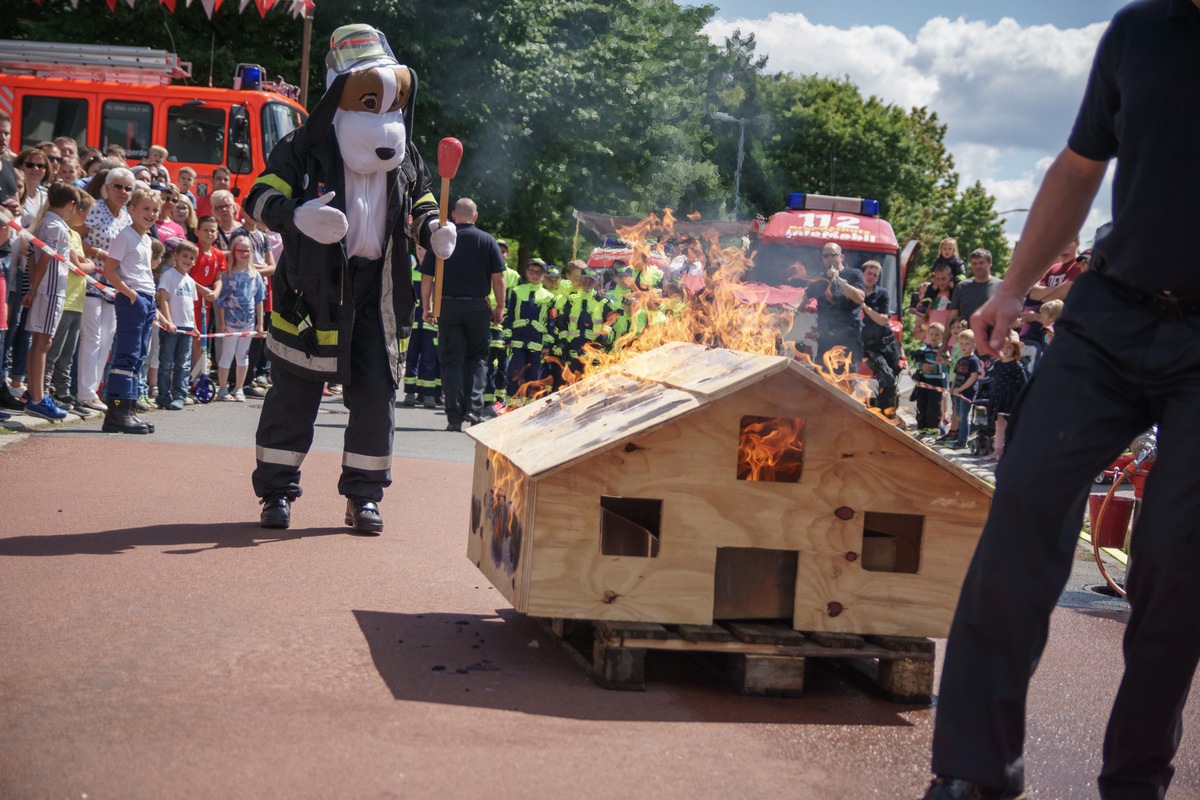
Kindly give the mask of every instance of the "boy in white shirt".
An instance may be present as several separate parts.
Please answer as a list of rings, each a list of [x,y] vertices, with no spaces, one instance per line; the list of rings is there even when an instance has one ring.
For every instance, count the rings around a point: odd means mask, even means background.
[[[140,371],[148,350],[149,337],[156,319],[155,288],[152,265],[152,251],[148,231],[158,218],[160,196],[155,190],[138,188],[134,191],[127,207],[133,222],[112,240],[104,266],[104,276],[118,292],[115,302],[116,326],[108,381],[106,387],[108,409],[102,431],[144,434],[153,432],[153,427],[136,416],[136,404],[139,394]]]
[[[157,405],[168,410],[181,410],[185,407],[191,367],[190,361],[192,344],[195,334],[194,306],[198,295],[196,285],[189,275],[198,258],[198,248],[190,242],[182,241],[177,244],[171,260],[172,268],[164,271],[158,282],[157,293],[157,307],[166,324],[159,334],[158,392]]]

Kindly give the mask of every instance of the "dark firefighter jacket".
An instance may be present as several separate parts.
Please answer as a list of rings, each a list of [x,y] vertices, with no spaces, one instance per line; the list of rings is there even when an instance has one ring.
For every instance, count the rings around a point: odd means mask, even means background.
[[[344,168],[334,132],[330,128],[319,142],[313,140],[306,126],[289,133],[272,149],[266,168],[251,189],[244,208],[253,216],[283,236],[283,253],[273,279],[273,308],[267,345],[274,365],[309,379],[350,384],[350,354],[355,312],[344,242],[324,245],[302,234],[293,223],[295,207],[329,191],[338,192],[330,206],[345,211]],[[411,274],[410,242],[414,240],[429,248],[429,222],[438,218],[438,208],[430,189],[431,179],[417,150],[410,142],[404,163],[387,174],[388,200],[382,276],[380,316],[394,384],[399,387],[402,370],[398,339],[408,339],[416,303]],[[411,212],[411,229],[405,224]]]

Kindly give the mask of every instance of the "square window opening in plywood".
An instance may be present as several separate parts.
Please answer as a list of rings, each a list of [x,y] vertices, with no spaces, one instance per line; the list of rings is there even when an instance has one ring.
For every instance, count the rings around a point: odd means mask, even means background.
[[[602,555],[649,557],[659,556],[662,512],[662,501],[657,499],[601,496],[600,545]]]
[[[714,578],[714,620],[792,619],[794,614],[798,553],[794,551],[754,548],[718,547]]]
[[[737,476],[738,480],[774,482],[800,482],[803,466],[805,420],[797,418],[753,416],[748,415],[741,418],[739,429]]]
[[[862,568],[869,571],[915,574],[919,572],[923,543],[924,516],[867,511],[864,515],[864,526],[862,550]]]

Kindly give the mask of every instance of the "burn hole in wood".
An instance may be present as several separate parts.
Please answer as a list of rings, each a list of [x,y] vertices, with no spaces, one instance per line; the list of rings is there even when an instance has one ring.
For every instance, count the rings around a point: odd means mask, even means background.
[[[602,555],[657,557],[659,553],[661,529],[662,501],[656,499],[601,496],[600,547]]]
[[[752,416],[748,415],[741,418],[739,429],[737,476],[738,480],[776,482],[800,482],[803,464],[805,419],[795,418]]]
[[[798,562],[798,552],[758,548],[718,548],[714,581],[714,619],[739,620],[762,619],[792,619],[794,615],[795,591]]]
[[[870,571],[914,574],[919,571],[923,541],[924,516],[867,511],[864,515],[864,526],[861,564],[864,569]]]

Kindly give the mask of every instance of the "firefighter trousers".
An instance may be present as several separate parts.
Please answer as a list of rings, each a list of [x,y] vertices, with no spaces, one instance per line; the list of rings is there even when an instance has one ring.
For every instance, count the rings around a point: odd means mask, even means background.
[[[394,428],[394,406],[396,393],[391,364],[386,350],[378,300],[368,296],[363,302],[357,302],[350,347],[350,380],[343,385],[342,402],[349,412],[344,438],[342,468],[338,489],[341,495],[379,502],[391,481],[390,469]],[[312,444],[315,424],[325,382],[295,375],[276,360],[272,384],[265,399],[256,436],[257,464],[252,478],[255,494],[261,498],[283,496],[294,499],[301,495],[300,467]]]
[[[1052,344],[1016,404],[1010,423],[1011,438],[998,467],[996,488],[989,514],[960,595],[947,646],[933,738],[933,772],[1013,791],[1024,786],[1023,750],[1028,686],[1047,640],[1050,617],[1069,576],[1091,480],[1152,423],[1159,424],[1158,457],[1146,483],[1142,511],[1133,529],[1127,590],[1132,609],[1122,642],[1126,667],[1109,719],[1098,786],[1104,800],[1162,797],[1173,773],[1171,762],[1181,739],[1183,707],[1200,657],[1200,580],[1200,476],[1194,461],[1200,446],[1200,314],[1168,313],[1104,275],[1089,270],[1075,282]]]

